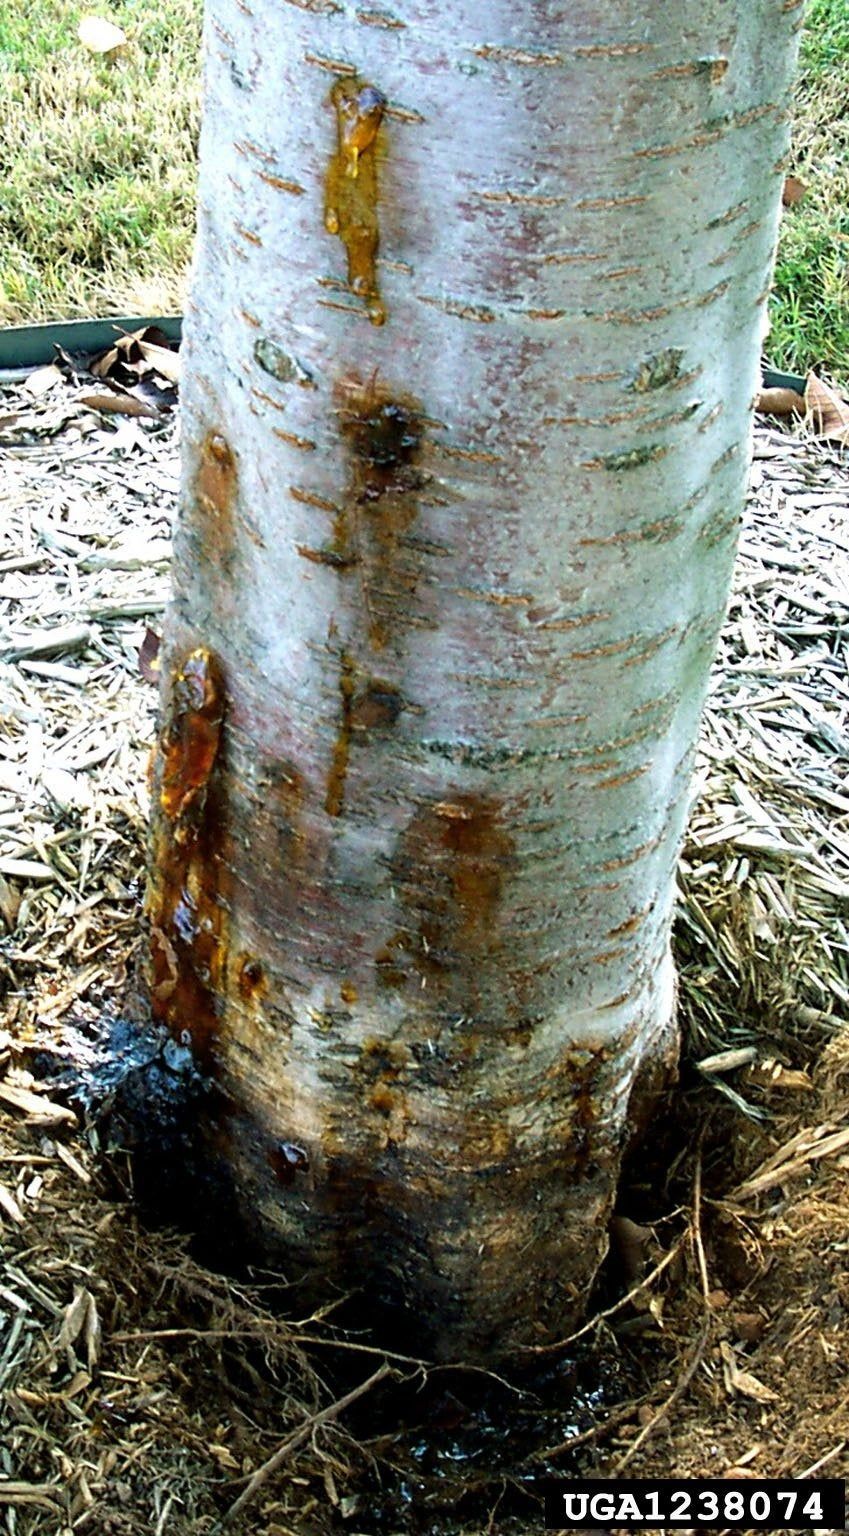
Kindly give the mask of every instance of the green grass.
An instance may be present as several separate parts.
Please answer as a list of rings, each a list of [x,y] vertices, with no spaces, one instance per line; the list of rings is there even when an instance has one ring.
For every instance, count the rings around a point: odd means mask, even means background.
[[[200,0],[112,0],[104,5],[57,0],[0,0],[0,323],[122,311],[137,313],[176,310],[182,306],[193,233],[199,85]],[[801,372],[818,365],[839,380],[849,377],[849,0],[808,0],[791,168],[808,185],[806,200],[783,215],[767,352],[774,365]],[[78,20],[91,11],[116,21],[129,35],[128,51],[112,61],[91,56],[76,37]]]
[[[809,0],[796,95],[797,107],[790,169],[806,184],[807,193],[800,205],[784,211],[770,310],[771,329],[766,348],[772,364],[801,374],[817,366],[839,381],[849,381],[849,0]]]
[[[0,324],[120,311],[137,314],[180,309],[193,238],[199,85],[200,0],[115,0],[104,7],[64,0],[20,0],[0,7],[0,188]],[[80,16],[93,13],[107,16],[125,29],[129,42],[125,52],[110,59],[91,54],[76,37]]]

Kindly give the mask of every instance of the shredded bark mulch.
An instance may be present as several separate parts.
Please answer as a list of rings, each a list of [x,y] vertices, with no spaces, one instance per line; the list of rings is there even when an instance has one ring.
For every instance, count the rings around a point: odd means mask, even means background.
[[[155,635],[166,598],[169,526],[177,490],[177,418],[160,399],[154,416],[117,414],[84,403],[60,377],[0,392],[0,990],[0,1390],[0,1528],[14,1536],[91,1530],[99,1536],[201,1536],[219,1529],[267,1534],[524,1531],[542,1528],[529,1477],[536,1470],[603,1475],[849,1476],[849,1036],[849,644],[849,471],[845,454],[800,435],[760,428],[734,592],[711,687],[681,886],[677,936],[685,1042],[683,1077],[657,1139],[631,1160],[598,1304],[581,1336],[540,1357],[509,1383],[384,1352],[362,1334],[340,1333],[332,1317],[288,1318],[281,1276],[217,1274],[189,1252],[186,1238],[143,1227],[132,1197],[132,1164],[75,1101],[41,1076],[38,1062],[70,1048],[106,1075],[104,1019],[114,1032],[138,966],[149,758],[155,723]]]

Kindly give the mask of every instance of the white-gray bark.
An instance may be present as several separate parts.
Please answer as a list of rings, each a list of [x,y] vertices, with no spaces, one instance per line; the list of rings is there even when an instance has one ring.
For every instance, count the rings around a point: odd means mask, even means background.
[[[632,1085],[639,1070],[668,1054],[675,1029],[669,926],[694,742],[733,559],[787,134],[787,96],[801,5],[770,0],[705,0],[648,6],[623,0],[397,0],[390,10],[336,0],[208,0],[199,251],[186,337],[184,492],[178,526],[150,892],[154,1008],[177,1034],[186,1031],[233,1101],[227,1154],[268,1253],[429,1307],[445,1350],[504,1349],[566,1327],[601,1257]]]

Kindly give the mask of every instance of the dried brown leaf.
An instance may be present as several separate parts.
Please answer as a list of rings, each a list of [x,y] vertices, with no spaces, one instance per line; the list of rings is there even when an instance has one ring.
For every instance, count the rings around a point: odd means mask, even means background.
[[[10,932],[14,930],[22,898],[17,889],[8,882],[0,872],[0,914]]]
[[[228,1447],[210,1442],[207,1447],[208,1452],[214,1459],[220,1468],[225,1471],[241,1471],[241,1466]]]
[[[87,362],[84,356],[72,354],[58,343],[53,343],[56,365],[64,377],[69,377],[73,382],[77,382],[81,377],[85,377],[89,372]]]
[[[80,1287],[75,1292],[73,1299],[65,1309],[57,1341],[59,1348],[69,1349],[74,1343],[84,1328],[90,1293],[84,1287]]]
[[[143,361],[142,345],[146,344],[166,350],[170,350],[167,335],[158,327],[153,325],[143,326],[132,332],[121,331],[113,345],[121,361],[126,365],[135,365]]]
[[[148,325],[133,332],[120,332],[108,348],[88,359],[88,369],[93,377],[107,379],[120,386],[131,386],[158,373],[170,382],[179,366],[179,355],[170,349],[166,335],[157,327]],[[148,349],[152,355],[146,356]]]
[[[610,1236],[615,1251],[620,1260],[626,1278],[629,1284],[634,1284],[642,1274],[647,1256],[648,1246],[652,1238],[652,1229],[637,1223],[623,1215],[615,1215],[610,1221]]]
[[[68,1401],[83,1393],[91,1384],[91,1376],[87,1371],[80,1369],[74,1375],[69,1383],[60,1392],[55,1394],[55,1398]]]
[[[740,1367],[734,1349],[725,1341],[721,1341],[719,1347],[722,1361],[724,1382],[729,1396],[733,1396],[739,1393],[763,1404],[779,1401],[779,1395],[748,1371]]]
[[[10,1190],[4,1184],[0,1183],[0,1211],[16,1224],[20,1225],[24,1224],[25,1218],[17,1201]]]
[[[160,637],[147,625],[142,643],[138,653],[139,669],[143,678],[150,684],[158,685],[160,677]]]
[[[178,383],[180,379],[180,373],[181,361],[179,353],[148,342],[144,340],[141,344],[141,350],[144,361],[163,377],[172,383]]]
[[[54,362],[36,369],[29,375],[22,386],[25,392],[35,398],[39,398],[45,394],[56,384],[62,381],[62,373]]]
[[[763,388],[755,398],[755,409],[757,413],[778,416],[797,415],[801,417],[805,414],[805,399],[794,390],[781,387]]]
[[[806,420],[817,436],[844,445],[849,444],[849,403],[814,373],[810,372],[807,377],[805,397]]]
[[[766,1326],[766,1320],[760,1312],[735,1312],[732,1319],[737,1337],[747,1344],[757,1343],[762,1336]]]
[[[79,403],[90,409],[96,410],[109,414],[118,414],[133,417],[149,417],[155,419],[160,419],[162,412],[129,393],[102,394],[86,393],[79,396]]]
[[[796,206],[805,198],[807,191],[807,185],[794,175],[786,175],[782,193],[782,206],[791,208]]]
[[[152,324],[144,327],[136,334],[139,341],[168,350],[172,349],[169,337],[161,327]]]
[[[84,1324],[83,1335],[86,1348],[86,1359],[89,1372],[93,1371],[99,1359],[102,1335],[101,1326],[95,1298],[91,1293],[87,1291],[88,1304]]]
[[[108,377],[119,358],[118,346],[113,345],[105,352],[93,358],[90,362],[90,371],[94,376],[99,378]]]
[[[160,382],[160,376],[153,373],[148,373],[139,378],[132,390],[134,397],[147,403],[160,414],[168,414],[176,404],[178,397],[177,386],[167,381]]]

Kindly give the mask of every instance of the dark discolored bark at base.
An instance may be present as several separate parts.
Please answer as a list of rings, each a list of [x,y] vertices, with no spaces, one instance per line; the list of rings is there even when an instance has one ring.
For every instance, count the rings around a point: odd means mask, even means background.
[[[325,1162],[319,1189],[307,1149],[293,1141],[281,1141],[217,1084],[194,1069],[184,1049],[176,1057],[160,1041],[155,1056],[123,1079],[109,1109],[110,1140],[132,1152],[134,1191],[148,1217],[190,1232],[204,1261],[237,1273],[255,1263],[279,1273],[293,1311],[302,1314],[349,1297],[337,1322],[367,1331],[376,1344],[410,1351],[411,1329],[421,1357],[459,1361],[522,1359],[526,1349],[566,1335],[579,1322],[607,1249],[607,1227],[615,1195],[620,1148],[593,1146],[589,1111],[571,1165],[557,1151],[541,1155],[520,1168],[477,1171],[462,1179],[436,1167],[411,1169],[393,1145],[367,1161],[339,1155]],[[534,1230],[486,1253],[469,1253],[469,1230],[480,1229],[503,1204],[526,1210]],[[296,1243],[280,1231],[279,1210],[290,1203],[301,1203],[310,1186],[312,1235]],[[277,1202],[268,1201],[269,1173],[277,1187]],[[583,1194],[580,1210],[575,1212],[575,1183]]]

